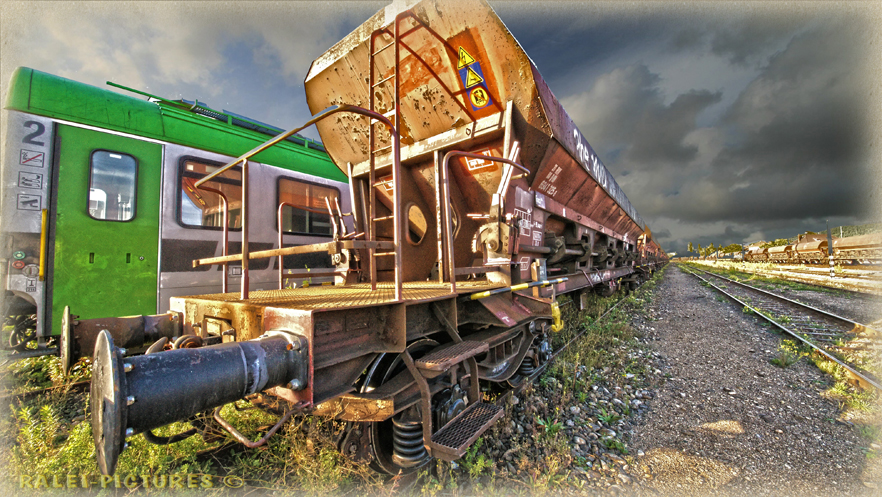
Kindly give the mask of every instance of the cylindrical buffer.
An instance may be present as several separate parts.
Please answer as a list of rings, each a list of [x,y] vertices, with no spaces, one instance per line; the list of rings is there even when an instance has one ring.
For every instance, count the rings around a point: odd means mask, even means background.
[[[185,420],[196,414],[240,399],[268,388],[292,384],[304,387],[308,382],[308,345],[304,338],[290,332],[273,331],[253,340],[189,349],[180,349],[133,357],[123,357],[109,332],[101,331],[96,342],[91,389],[92,425],[99,467],[103,474],[112,474],[126,437],[178,421]]]
[[[71,315],[69,307],[65,305],[62,315],[62,328],[59,349],[63,369],[66,373],[80,358],[88,355],[96,346],[98,334],[104,329],[110,333],[115,345],[129,351],[141,350],[163,337],[170,339],[183,334],[181,314],[173,311],[158,315],[145,315],[116,318],[101,318],[81,320]]]

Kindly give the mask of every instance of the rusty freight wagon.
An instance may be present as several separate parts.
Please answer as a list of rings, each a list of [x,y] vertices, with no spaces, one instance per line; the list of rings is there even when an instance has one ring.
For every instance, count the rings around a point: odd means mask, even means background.
[[[538,374],[551,353],[549,336],[562,326],[555,297],[569,292],[577,303],[588,292],[610,293],[622,286],[633,288],[665,260],[665,255],[626,196],[544,82],[532,62],[491,8],[481,1],[421,1],[390,4],[313,62],[305,82],[308,103],[328,154],[350,180],[350,213],[327,204],[335,225],[332,242],[249,251],[246,192],[243,196],[243,254],[194,260],[196,266],[242,262],[243,277],[240,292],[172,298],[168,315],[82,320],[65,315],[67,342],[93,341],[92,422],[100,469],[112,474],[127,438],[140,434],[162,444],[182,438],[158,439],[150,430],[206,412],[249,447],[264,443],[245,440],[220,414],[220,406],[241,399],[280,399],[288,409],[267,437],[296,411],[350,421],[340,449],[388,473],[415,470],[434,458],[455,460],[503,414],[502,407],[482,400],[482,385],[516,385]],[[249,290],[248,261],[278,257],[281,272],[285,256],[314,252],[331,254],[334,284],[283,290],[284,274],[280,273],[280,290]],[[285,138],[283,134],[216,171],[240,166],[247,193],[250,157]],[[164,339],[188,336],[197,347],[163,350]],[[143,345],[157,339],[146,355],[126,356],[127,343]]]

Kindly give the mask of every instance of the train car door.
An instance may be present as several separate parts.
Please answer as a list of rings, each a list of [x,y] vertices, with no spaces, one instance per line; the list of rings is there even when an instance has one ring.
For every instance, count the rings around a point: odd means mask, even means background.
[[[60,333],[60,320],[64,306],[70,306],[72,313],[84,319],[156,313],[159,211],[162,146],[156,143],[64,125],[58,125],[56,200],[53,211],[54,241],[52,293],[52,327],[54,335]]]

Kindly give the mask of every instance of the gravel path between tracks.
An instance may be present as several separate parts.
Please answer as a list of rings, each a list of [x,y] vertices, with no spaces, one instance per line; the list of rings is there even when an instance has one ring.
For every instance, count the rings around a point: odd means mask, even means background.
[[[632,453],[641,454],[629,473],[635,484],[621,489],[641,495],[878,495],[882,492],[882,448],[861,436],[859,429],[842,417],[838,403],[824,395],[833,380],[804,359],[784,369],[769,363],[776,356],[780,337],[762,326],[757,318],[743,313],[733,303],[718,301],[718,292],[700,285],[698,280],[674,267],[667,271],[648,310],[649,321],[638,317],[633,323],[659,357],[658,367],[666,378],[645,410],[634,419],[629,444]],[[840,310],[854,310],[847,301]],[[861,314],[869,315],[873,309],[860,309]]]

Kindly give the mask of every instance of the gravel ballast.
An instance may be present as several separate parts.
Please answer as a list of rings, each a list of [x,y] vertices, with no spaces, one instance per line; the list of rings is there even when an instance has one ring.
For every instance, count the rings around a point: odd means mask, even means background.
[[[882,489],[878,462],[882,454],[841,411],[839,402],[826,393],[834,380],[805,359],[783,369],[770,363],[777,355],[781,337],[760,324],[759,318],[742,313],[740,309],[674,266],[668,269],[647,312],[651,320],[635,319],[634,325],[659,357],[664,378],[646,412],[637,418],[629,441],[630,451],[642,453],[631,472],[638,494],[719,495],[881,495]],[[872,304],[862,300],[858,315],[867,316],[872,312]],[[837,303],[841,313],[849,308]]]

